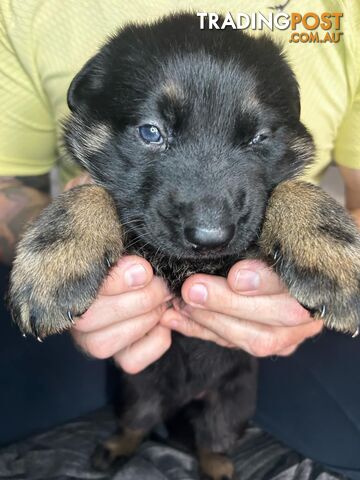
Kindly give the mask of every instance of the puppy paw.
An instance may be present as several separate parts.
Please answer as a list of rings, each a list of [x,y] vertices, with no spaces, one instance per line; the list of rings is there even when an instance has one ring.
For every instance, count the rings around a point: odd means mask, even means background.
[[[109,472],[115,469],[117,470],[123,466],[130,458],[126,456],[120,456],[115,453],[111,448],[109,448],[104,444],[98,444],[91,456],[90,461],[91,467],[98,471],[103,472]]]
[[[346,211],[331,197],[314,185],[298,181],[289,181],[281,184],[274,190],[268,206],[260,240],[260,248],[263,255],[278,273],[294,297],[317,318],[321,318],[327,327],[357,335],[360,321],[360,232]]]
[[[63,331],[71,326],[74,317],[84,313],[95,298],[100,285],[112,264],[118,259],[122,252],[122,239],[120,226],[113,201],[104,189],[97,186],[87,185],[75,188],[61,195],[43,211],[39,218],[28,228],[18,246],[10,281],[9,301],[14,319],[24,334],[32,334],[39,339],[51,334]]]
[[[199,462],[201,478],[203,480],[233,480],[235,473],[234,465],[231,459],[226,456],[222,454],[211,452],[212,451],[201,450],[198,454],[199,458]]]
[[[104,472],[109,471],[115,467],[119,467],[125,463],[135,452],[140,444],[144,436],[144,431],[126,429],[118,433],[113,435],[97,446],[91,458],[91,463],[92,467],[99,471],[103,471]]]

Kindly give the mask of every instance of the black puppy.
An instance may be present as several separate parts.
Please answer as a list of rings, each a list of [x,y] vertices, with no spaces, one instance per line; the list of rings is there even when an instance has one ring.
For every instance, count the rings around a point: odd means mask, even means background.
[[[318,188],[296,179],[313,157],[312,138],[300,121],[300,101],[297,83],[279,48],[267,38],[254,38],[233,30],[217,31],[200,30],[196,16],[184,14],[168,17],[152,25],[128,26],[112,39],[84,67],[70,85],[68,100],[72,113],[64,132],[68,151],[91,175],[96,185],[78,187],[58,197],[30,228],[19,245],[11,281],[11,301],[14,317],[24,332],[41,337],[69,328],[73,317],[82,314],[92,302],[111,265],[124,253],[137,253],[149,259],[157,274],[166,279],[175,295],[179,295],[183,280],[196,271],[224,275],[238,259],[251,257],[262,258],[275,268],[293,295],[317,317],[322,317],[327,325],[342,331],[356,332],[360,318],[360,237],[357,229],[342,207]],[[256,386],[256,364],[254,359],[242,351],[222,348],[214,344],[174,334],[171,348],[163,357],[137,376],[122,375],[123,382],[119,432],[97,451],[94,461],[98,467],[105,467],[119,457],[131,455],[144,437],[158,423],[197,398],[196,414],[192,417],[201,470],[213,480],[233,478],[233,465],[224,454],[230,452],[254,410]]]

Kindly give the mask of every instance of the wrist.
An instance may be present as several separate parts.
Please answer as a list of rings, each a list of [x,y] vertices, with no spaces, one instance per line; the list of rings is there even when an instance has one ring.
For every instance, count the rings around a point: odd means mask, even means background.
[[[357,209],[349,209],[349,211],[355,222],[360,229],[360,208],[355,208]]]

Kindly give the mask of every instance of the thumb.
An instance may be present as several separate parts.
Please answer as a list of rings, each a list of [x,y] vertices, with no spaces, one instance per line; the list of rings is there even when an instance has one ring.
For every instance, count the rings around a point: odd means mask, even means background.
[[[243,294],[247,296],[256,295],[272,295],[284,293],[286,289],[278,275],[267,265],[263,262],[258,260],[244,260],[238,262],[231,268],[227,278],[228,286],[236,293]]]

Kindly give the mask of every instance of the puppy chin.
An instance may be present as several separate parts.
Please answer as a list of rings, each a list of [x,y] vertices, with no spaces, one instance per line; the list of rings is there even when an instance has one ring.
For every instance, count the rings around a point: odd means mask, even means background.
[[[211,249],[205,249],[194,246],[184,245],[175,245],[172,243],[158,245],[154,245],[151,247],[155,250],[161,251],[164,256],[179,258],[183,259],[185,261],[189,261],[196,262],[197,260],[206,261],[217,260],[238,255],[241,252],[246,250],[250,243],[251,242],[246,242],[246,244],[236,245],[229,245],[226,247],[222,247]]]

